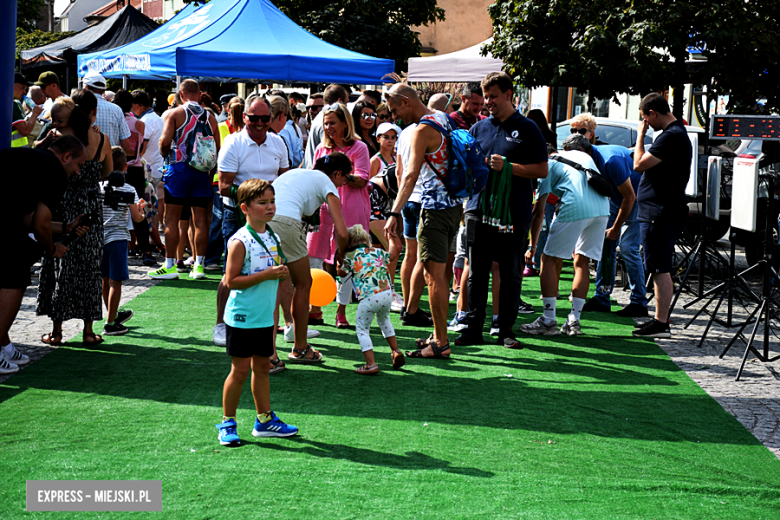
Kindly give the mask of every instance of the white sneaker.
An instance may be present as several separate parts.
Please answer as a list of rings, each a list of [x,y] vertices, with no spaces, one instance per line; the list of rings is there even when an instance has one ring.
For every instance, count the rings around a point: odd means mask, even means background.
[[[284,326],[284,338],[286,342],[290,343],[294,343],[295,339],[294,334],[294,325]],[[308,328],[307,331],[307,339],[315,338],[320,336],[321,334],[320,332],[314,329]]]
[[[459,294],[452,291],[450,291],[449,297],[449,301],[452,302],[457,302],[458,300]]]
[[[2,348],[2,352],[1,357],[11,364],[19,365],[23,365],[30,362],[30,358],[28,356],[20,353],[12,344]]]
[[[580,320],[571,320],[567,319],[567,320],[561,328],[560,330],[561,334],[564,334],[570,336],[582,335],[584,334],[581,329]]]
[[[391,305],[391,312],[401,312],[404,307],[404,301],[402,297],[395,292],[393,292],[393,297]]]
[[[194,257],[191,256],[186,260],[183,262],[185,266],[192,267],[194,264]]]
[[[212,337],[213,343],[217,346],[226,347],[226,324],[221,323],[214,326]]]
[[[548,324],[543,317],[539,317],[533,323],[521,325],[520,330],[525,333],[539,335],[560,335],[561,331],[557,328],[557,323]]]
[[[4,357],[0,356],[0,375],[12,374],[18,372],[20,368],[16,364],[6,361]]]

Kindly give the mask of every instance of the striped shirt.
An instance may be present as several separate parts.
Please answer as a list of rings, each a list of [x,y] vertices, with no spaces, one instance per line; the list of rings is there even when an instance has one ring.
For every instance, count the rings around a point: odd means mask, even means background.
[[[575,168],[556,161],[549,160],[549,175],[541,181],[538,190],[539,196],[550,193],[559,197],[563,203],[556,217],[559,221],[570,222],[609,215],[609,198],[601,195],[588,185],[585,173]],[[575,162],[586,168],[598,171],[597,167],[589,155],[579,151],[558,152],[563,157]]]
[[[110,242],[123,240],[127,241],[131,239],[128,227],[128,204],[119,204],[117,210],[102,204],[104,231],[104,245],[109,244]],[[138,204],[139,200],[136,190],[130,185],[126,183],[122,186],[112,188],[116,191],[126,192],[134,194],[134,203]],[[100,182],[100,194],[105,195],[105,187],[108,181]]]
[[[111,146],[121,146],[120,140],[129,138],[131,134],[123,112],[120,107],[103,99],[101,95],[93,93],[97,99],[98,103],[95,123],[100,129],[109,139]]]

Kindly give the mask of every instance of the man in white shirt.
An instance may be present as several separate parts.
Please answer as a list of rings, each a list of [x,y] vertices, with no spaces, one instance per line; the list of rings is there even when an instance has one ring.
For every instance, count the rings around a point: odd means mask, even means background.
[[[132,92],[133,100],[132,111],[139,121],[144,122],[144,142],[142,147],[141,154],[146,163],[146,177],[152,184],[154,191],[157,195],[159,200],[162,196],[158,190],[161,180],[164,161],[159,149],[159,141],[162,134],[163,120],[151,107],[151,100],[148,94],[142,90],[136,90]],[[152,218],[152,229],[157,231],[159,224],[158,216],[156,212]]]
[[[218,166],[219,190],[223,197],[224,208],[223,213],[223,237],[226,252],[228,241],[238,229],[236,213],[239,209],[235,208],[235,193],[240,183],[252,177],[272,181],[289,169],[289,162],[286,145],[278,135],[268,132],[271,124],[271,109],[267,100],[259,96],[250,96],[246,102],[246,108],[243,116],[245,125],[244,129],[229,139],[219,153]],[[217,322],[213,332],[213,342],[219,346],[224,346],[226,330],[223,320],[224,310],[230,292],[223,279],[219,284],[217,304]]]

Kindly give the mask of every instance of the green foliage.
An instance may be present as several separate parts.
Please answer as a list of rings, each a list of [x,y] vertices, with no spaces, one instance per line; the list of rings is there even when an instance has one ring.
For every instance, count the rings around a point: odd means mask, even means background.
[[[19,0],[17,3],[17,27],[23,29],[28,32],[36,30],[36,22],[41,18],[42,10],[44,6],[44,0]]]
[[[397,71],[406,70],[408,58],[419,55],[422,46],[417,33],[410,28],[444,20],[445,16],[444,10],[438,7],[435,0],[388,0],[384,1],[358,0],[279,0],[274,4],[295,22],[316,36],[329,43],[357,52],[380,58],[394,59]]]
[[[767,107],[774,110],[780,109],[780,96],[777,88],[780,65],[780,35],[777,30],[780,19],[780,5],[774,0],[743,1],[739,0],[692,0],[688,1],[654,0],[639,2],[627,0],[596,0],[586,3],[569,0],[499,0],[488,8],[494,25],[494,42],[485,49],[508,64],[507,72],[525,86],[559,85],[590,89],[592,95],[601,98],[610,97],[619,92],[641,94],[687,83],[712,84],[717,93],[730,94],[732,106],[753,105],[756,99],[767,98]],[[702,56],[708,60],[692,68],[685,65],[689,47],[703,49]]]
[[[16,59],[19,59],[20,51],[34,48],[52,43],[63,39],[73,35],[75,31],[59,32],[48,32],[37,30],[28,32],[18,27],[16,38]]]

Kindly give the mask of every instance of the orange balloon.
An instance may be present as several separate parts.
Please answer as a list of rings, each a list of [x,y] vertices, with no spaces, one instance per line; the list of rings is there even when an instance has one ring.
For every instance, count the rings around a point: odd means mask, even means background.
[[[310,294],[310,304],[314,306],[321,307],[327,306],[334,301],[337,293],[337,288],[335,280],[330,274],[323,270],[319,269],[311,269],[312,284]]]

